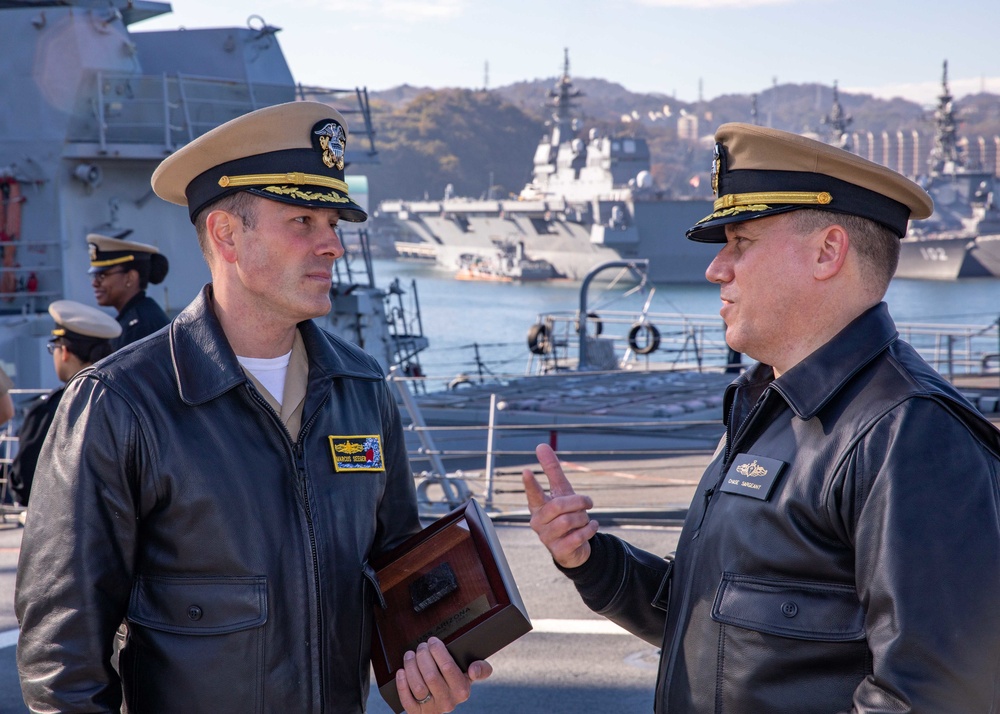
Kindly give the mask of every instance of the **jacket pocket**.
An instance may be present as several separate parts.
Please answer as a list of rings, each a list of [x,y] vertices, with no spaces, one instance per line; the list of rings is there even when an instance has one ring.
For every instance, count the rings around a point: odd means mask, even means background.
[[[129,641],[122,655],[122,678],[129,709],[136,712],[263,712],[264,628],[268,614],[266,577],[183,577],[139,576],[133,587],[127,617],[129,624]]]
[[[719,626],[717,643],[713,642],[712,656],[716,658],[715,710],[732,714],[794,710],[798,714],[817,714],[850,709],[854,690],[870,671],[870,661],[864,627],[864,613],[853,587],[835,583],[752,577],[724,572],[710,616]]]
[[[716,621],[770,634],[797,639],[834,642],[855,641],[864,639],[864,613],[853,587],[839,584],[753,577],[724,572],[713,608],[712,617]]]

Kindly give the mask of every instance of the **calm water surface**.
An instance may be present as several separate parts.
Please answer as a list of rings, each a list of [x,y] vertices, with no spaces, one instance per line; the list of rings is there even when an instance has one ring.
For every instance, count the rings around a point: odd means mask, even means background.
[[[414,279],[420,303],[424,330],[432,346],[420,356],[425,373],[432,376],[450,376],[475,369],[473,344],[478,344],[482,357],[495,372],[518,373],[524,372],[528,358],[525,335],[540,313],[578,310],[580,283],[565,281],[531,284],[456,281],[451,272],[412,262],[377,259],[374,263],[376,283],[385,288],[396,276],[408,292]],[[893,280],[886,299],[897,322],[951,322],[985,324],[995,321],[1000,315],[1000,279],[976,279],[951,282],[904,280]],[[703,285],[663,285],[656,288],[650,311],[717,316],[719,307],[718,287],[707,282]],[[619,291],[611,293],[594,284],[589,291],[591,309],[639,310],[642,300],[618,301]]]

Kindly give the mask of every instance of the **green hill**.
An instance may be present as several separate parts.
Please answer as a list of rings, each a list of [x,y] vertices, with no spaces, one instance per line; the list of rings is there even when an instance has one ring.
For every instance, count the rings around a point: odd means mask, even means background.
[[[551,114],[549,93],[555,82],[554,78],[513,84],[488,91],[402,87],[370,94],[380,164],[364,167],[369,179],[371,206],[385,199],[440,199],[450,183],[454,195],[475,197],[515,195],[530,178],[534,150]],[[653,176],[658,185],[678,195],[708,196],[707,181],[711,155],[709,138],[719,124],[731,121],[752,121],[752,95],[725,95],[697,103],[682,102],[661,94],[637,94],[606,80],[576,78],[573,85],[584,94],[576,101],[582,136],[593,126],[606,133],[646,137],[651,147]],[[756,96],[757,123],[791,131],[827,133],[822,121],[833,105],[833,88],[819,84],[789,85],[772,87]],[[874,134],[918,131],[927,142],[933,139],[933,111],[902,99],[887,100],[841,92],[838,97],[845,112],[853,117],[852,130]],[[1000,135],[1000,95],[979,94],[956,101],[961,135],[971,137]],[[678,121],[683,117],[696,117],[698,140],[678,139]]]

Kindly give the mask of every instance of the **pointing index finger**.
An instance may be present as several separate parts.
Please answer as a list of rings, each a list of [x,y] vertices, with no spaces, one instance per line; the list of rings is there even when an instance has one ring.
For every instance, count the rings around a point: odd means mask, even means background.
[[[553,497],[575,495],[572,485],[566,477],[558,458],[551,447],[546,444],[539,444],[536,448],[536,456],[549,481],[550,492]]]

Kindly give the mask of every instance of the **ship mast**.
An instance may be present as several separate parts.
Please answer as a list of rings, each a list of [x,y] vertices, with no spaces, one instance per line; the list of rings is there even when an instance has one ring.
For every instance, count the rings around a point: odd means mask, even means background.
[[[845,113],[839,99],[838,84],[835,79],[833,86],[833,103],[830,114],[824,116],[821,122],[829,127],[830,143],[848,151],[853,151],[851,136],[848,132],[848,128],[853,122],[853,118]]]
[[[935,122],[936,130],[934,144],[928,156],[928,169],[931,176],[945,173],[954,173],[964,165],[957,138],[957,123],[954,110],[953,99],[948,86],[947,59],[943,64],[942,91],[938,98],[939,102],[935,112]]]
[[[580,91],[574,89],[570,77],[570,68],[568,52],[568,48],[564,48],[564,64],[563,73],[557,82],[555,88],[549,91],[549,97],[554,100],[555,111],[552,115],[553,125],[551,143],[553,147],[558,146],[563,141],[571,140],[574,134],[572,110],[576,105],[573,100],[583,95]]]

